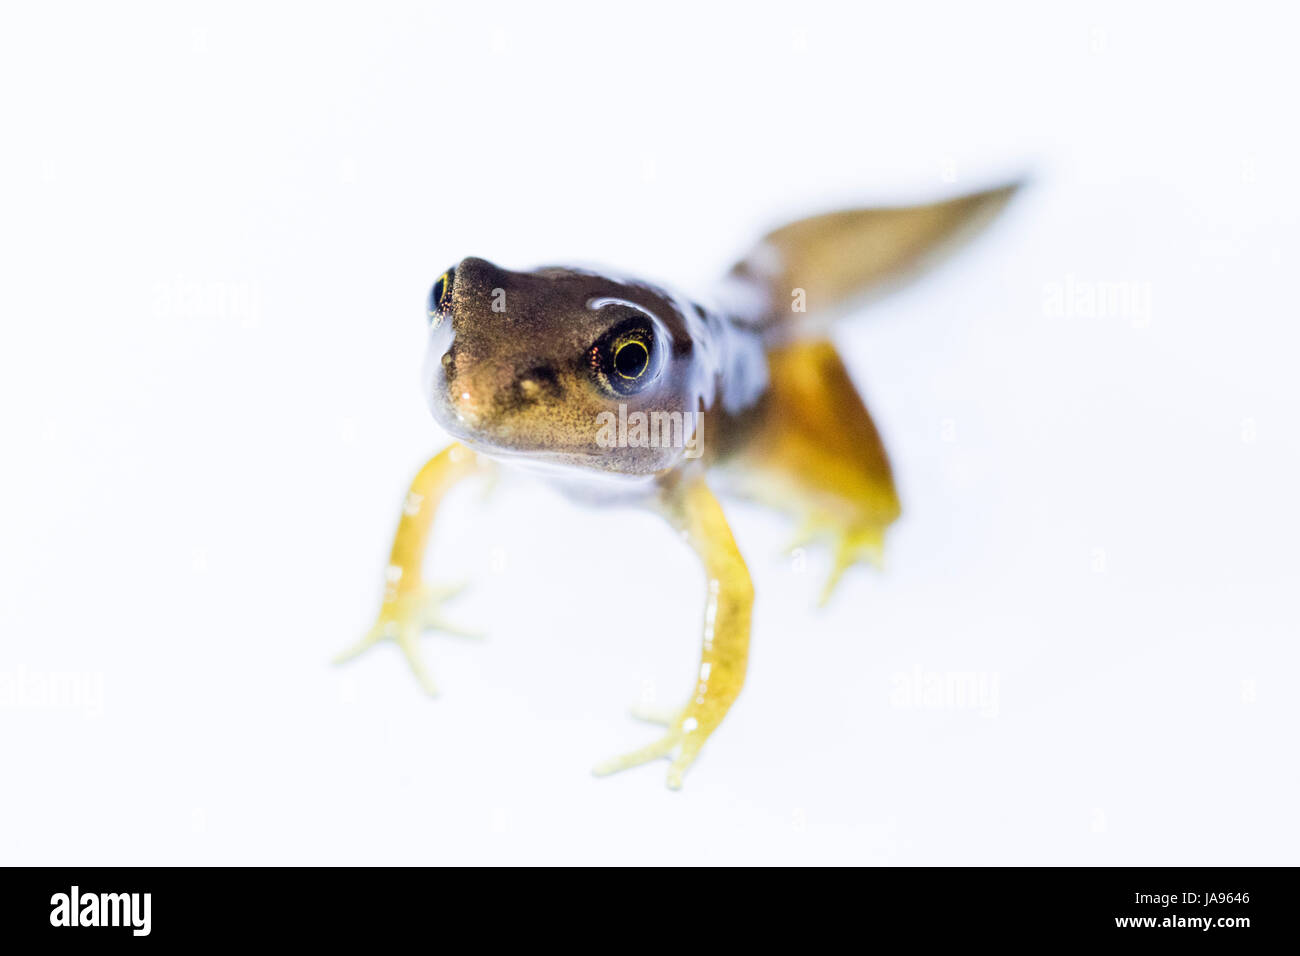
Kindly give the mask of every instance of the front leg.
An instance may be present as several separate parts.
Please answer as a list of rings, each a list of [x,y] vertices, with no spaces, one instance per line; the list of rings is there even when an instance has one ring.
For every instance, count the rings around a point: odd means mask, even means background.
[[[392,639],[401,649],[422,687],[430,694],[436,694],[436,688],[419,655],[418,640],[422,630],[434,628],[455,633],[456,629],[447,625],[439,616],[439,605],[457,589],[426,586],[422,578],[422,564],[437,507],[448,491],[466,478],[490,467],[487,461],[460,444],[452,444],[426,463],[414,479],[406,497],[385,574],[385,586],[377,621],[361,640],[335,658],[336,664],[351,659],[384,639]]]
[[[753,596],[752,582],[721,507],[703,479],[692,477],[665,490],[664,502],[667,516],[678,526],[701,558],[708,578],[701,661],[694,690],[685,706],[670,719],[668,732],[652,744],[596,766],[594,773],[602,776],[664,757],[672,758],[667,780],[669,788],[680,789],[683,776],[712,732],[718,727],[741,691],[746,671]]]

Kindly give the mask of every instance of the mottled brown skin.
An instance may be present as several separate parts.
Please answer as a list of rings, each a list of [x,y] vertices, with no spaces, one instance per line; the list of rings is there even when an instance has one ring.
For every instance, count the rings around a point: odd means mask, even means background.
[[[740,692],[745,676],[753,596],[752,582],[707,477],[715,473],[731,490],[798,515],[805,540],[830,539],[834,568],[822,597],[827,599],[845,569],[862,560],[880,564],[885,531],[901,510],[884,444],[842,361],[824,334],[824,319],[914,274],[1004,206],[1014,185],[924,206],[844,211],[798,221],[771,233],[735,267],[707,306],[647,283],[558,266],[516,273],[470,257],[439,278],[430,297],[425,394],[436,420],[459,441],[430,460],[412,484],[395,537],[378,622],[345,659],[385,639],[396,640],[428,691],[434,688],[418,652],[418,636],[425,627],[445,628],[436,611],[445,594],[422,583],[421,564],[438,502],[452,485],[499,462],[534,466],[593,501],[626,500],[654,507],[679,529],[700,557],[708,583],[702,655],[693,690],[681,708],[648,717],[666,726],[652,744],[596,767],[603,774],[669,756],[669,784],[674,789]],[[611,447],[601,422],[619,414],[677,416],[700,442]]]
[[[597,442],[599,414],[618,410],[675,413],[709,411],[727,386],[721,368],[697,348],[696,337],[711,330],[701,311],[649,284],[617,280],[575,269],[548,268],[530,272],[509,272],[479,258],[465,258],[455,268],[450,301],[433,311],[425,392],[435,417],[451,435],[487,453],[626,476],[649,477],[666,473],[682,462],[681,448],[605,448]],[[624,394],[607,389],[592,369],[591,348],[619,324],[641,318],[653,326],[657,345],[652,378],[644,388]],[[762,349],[756,335],[749,335],[754,351]]]

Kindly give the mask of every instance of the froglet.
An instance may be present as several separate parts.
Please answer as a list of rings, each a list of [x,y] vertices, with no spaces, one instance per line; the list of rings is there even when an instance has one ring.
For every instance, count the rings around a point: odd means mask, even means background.
[[[436,420],[456,441],[425,463],[413,480],[399,519],[377,621],[359,643],[338,656],[343,661],[387,639],[396,642],[425,690],[435,692],[417,645],[423,630],[448,628],[439,611],[450,590],[425,583],[421,564],[439,503],[455,484],[500,465],[529,467],[590,503],[629,503],[655,509],[676,527],[698,556],[707,581],[701,656],[689,697],[679,709],[656,717],[663,731],[646,746],[597,765],[598,776],[668,757],[668,786],[675,789],[740,693],[746,674],[754,588],[714,489],[766,503],[797,518],[801,543],[829,543],[834,567],[821,595],[825,602],[848,568],[860,562],[880,566],[886,529],[901,513],[891,468],[877,429],[828,335],[828,320],[917,274],[1000,211],[1018,187],[1014,184],[924,205],[854,209],[803,218],[768,233],[706,297],[686,297],[657,284],[578,268],[554,267],[512,272],[479,258],[466,258],[436,278],[427,305],[428,340],[422,390]]]

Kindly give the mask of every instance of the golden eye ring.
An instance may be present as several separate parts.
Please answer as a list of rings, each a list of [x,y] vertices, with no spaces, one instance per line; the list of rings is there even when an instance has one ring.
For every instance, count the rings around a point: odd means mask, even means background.
[[[606,331],[589,349],[589,359],[593,376],[599,386],[608,393],[625,396],[639,393],[657,379],[662,365],[663,347],[649,318],[642,314],[634,314]]]
[[[649,367],[650,361],[650,354],[646,344],[639,339],[632,338],[625,341],[618,345],[614,353],[612,364],[615,372],[623,379],[633,381],[641,377]]]
[[[436,325],[440,318],[450,313],[455,276],[455,268],[450,268],[437,279],[432,288],[429,299],[428,308],[428,316],[431,324]]]

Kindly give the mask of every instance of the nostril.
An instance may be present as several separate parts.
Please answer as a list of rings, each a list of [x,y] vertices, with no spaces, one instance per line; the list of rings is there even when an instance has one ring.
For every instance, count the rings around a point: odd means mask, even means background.
[[[516,379],[513,390],[515,401],[519,406],[534,403],[545,397],[557,397],[561,390],[559,380],[555,371],[547,367],[535,367]]]
[[[454,346],[452,346],[441,356],[441,364],[445,377],[450,377],[454,374],[455,366]]]

